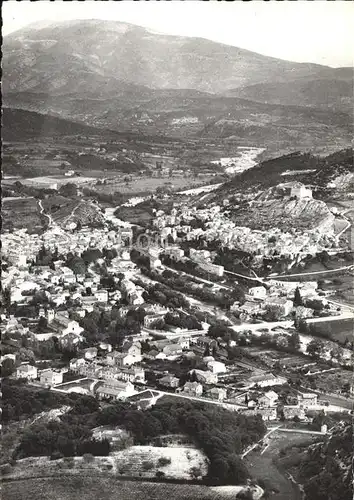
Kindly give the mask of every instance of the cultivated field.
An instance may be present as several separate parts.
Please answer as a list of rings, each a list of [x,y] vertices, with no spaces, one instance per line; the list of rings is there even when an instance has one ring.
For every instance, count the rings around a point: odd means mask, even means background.
[[[316,323],[310,324],[310,333],[314,335],[322,335],[331,340],[338,343],[343,344],[348,340],[350,341],[353,340],[353,318],[343,318],[345,319],[323,321]]]
[[[9,199],[5,198],[2,199],[2,219],[3,229],[22,228],[27,228],[29,232],[36,232],[42,230],[43,226],[43,222],[40,215],[40,211],[37,200],[31,197],[26,198],[13,198]]]
[[[190,177],[173,177],[169,178],[165,177],[160,178],[142,177],[133,180],[132,182],[126,183],[119,179],[117,182],[110,180],[109,183],[101,186],[95,186],[95,189],[100,192],[108,193],[112,193],[117,191],[123,194],[136,195],[143,193],[154,193],[158,187],[169,187],[174,191],[178,191],[191,188],[194,186],[199,186],[202,184],[212,183],[215,177],[203,177],[203,179]]]
[[[39,500],[156,500],[222,500],[235,498],[235,489],[223,490],[200,485],[158,483],[138,481],[126,481],[111,477],[101,477],[88,474],[77,476],[64,476],[22,480],[2,484],[2,497],[7,500],[28,500],[29,498]]]

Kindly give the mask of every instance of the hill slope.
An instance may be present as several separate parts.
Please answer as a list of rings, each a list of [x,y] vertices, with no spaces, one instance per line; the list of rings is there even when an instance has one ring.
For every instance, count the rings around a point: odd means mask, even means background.
[[[56,136],[75,135],[97,136],[104,132],[102,132],[94,128],[81,123],[76,123],[71,121],[48,115],[40,114],[35,112],[27,111],[21,109],[3,108],[3,128],[2,132],[4,140],[9,141],[26,139],[45,136],[50,137]]]
[[[352,68],[344,68],[335,72],[332,78],[323,78],[313,79],[303,78],[287,82],[264,82],[241,88],[234,89],[226,93],[230,96],[238,97],[264,103],[275,104],[315,107],[329,110],[329,109],[347,112],[352,109],[353,103],[353,73]]]
[[[305,153],[297,152],[261,162],[255,167],[235,176],[231,181],[221,186],[219,190],[215,191],[215,198],[222,199],[235,194],[244,192],[250,189],[254,191],[267,189],[278,184],[294,180],[307,184],[313,185],[319,188],[325,188],[327,184],[333,181],[339,176],[352,173],[353,165],[353,149],[349,148],[324,157],[320,157]]]

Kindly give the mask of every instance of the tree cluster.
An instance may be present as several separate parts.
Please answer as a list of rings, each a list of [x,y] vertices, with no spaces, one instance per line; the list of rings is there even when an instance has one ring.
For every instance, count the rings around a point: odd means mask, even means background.
[[[188,402],[166,402],[159,404],[144,412],[134,409],[123,403],[118,403],[102,410],[98,418],[100,425],[122,425],[133,434],[138,443],[145,444],[154,438],[164,434],[177,433],[187,434],[206,454],[210,462],[208,474],[208,480],[214,484],[242,484],[247,480],[248,473],[239,456],[243,449],[262,437],[265,432],[265,427],[260,416],[248,417],[216,407]]]

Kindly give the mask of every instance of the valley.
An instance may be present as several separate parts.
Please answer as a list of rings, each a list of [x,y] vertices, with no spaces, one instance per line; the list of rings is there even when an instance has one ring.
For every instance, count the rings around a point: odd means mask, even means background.
[[[10,29],[3,38],[2,247],[0,308],[3,330],[1,344],[3,445],[0,456],[4,500],[46,499],[161,500],[351,500],[351,425],[354,401],[353,367],[353,210],[354,188],[353,157],[353,68],[324,66],[319,54],[315,63],[285,60],[196,36],[206,19],[183,17],[183,34],[166,34],[116,18],[101,18],[104,9],[135,8],[126,4],[81,4],[85,14],[98,7],[101,15],[96,19],[59,17]],[[245,29],[268,45],[271,41],[300,51],[306,27],[319,51],[328,39],[332,18],[322,27],[320,18],[308,16],[292,37],[288,17],[263,23],[225,19],[221,29],[233,39]],[[237,2],[223,7],[237,10]]]

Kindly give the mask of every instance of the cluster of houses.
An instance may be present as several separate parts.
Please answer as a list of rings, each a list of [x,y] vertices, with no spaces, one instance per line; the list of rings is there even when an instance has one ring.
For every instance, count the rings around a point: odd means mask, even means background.
[[[260,259],[274,256],[295,259],[300,255],[315,254],[325,249],[328,245],[328,239],[331,235],[330,228],[325,231],[319,228],[310,232],[299,229],[291,229],[287,231],[276,227],[263,231],[241,226],[232,221],[227,212],[223,211],[223,207],[228,205],[228,200],[224,200],[223,206],[214,203],[207,208],[188,207],[184,206],[173,208],[168,214],[161,210],[157,212],[154,221],[155,227],[160,230],[174,230],[178,233],[182,233],[187,241],[202,239],[208,242],[217,241],[222,245],[249,253]],[[279,190],[286,196],[302,200],[312,199],[312,191],[303,185],[281,184]],[[249,201],[251,205],[253,200]]]

